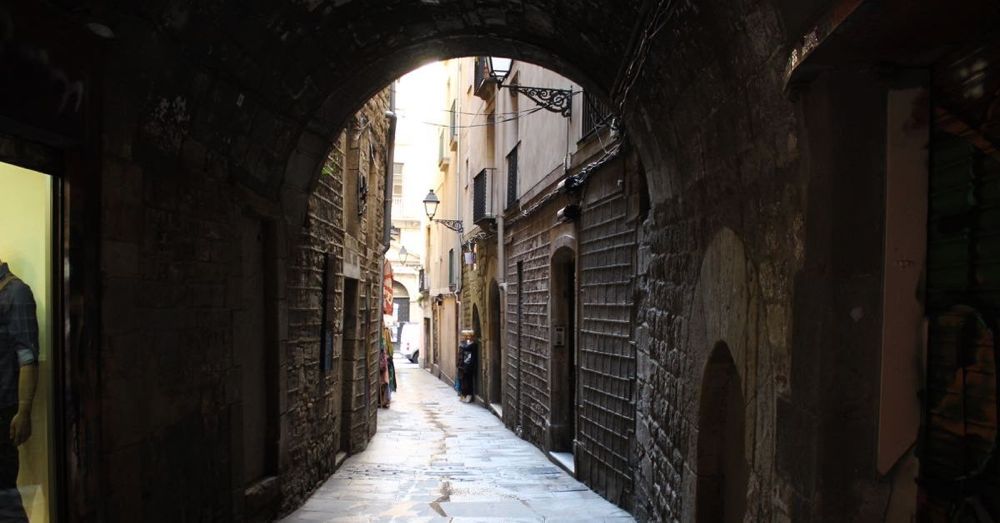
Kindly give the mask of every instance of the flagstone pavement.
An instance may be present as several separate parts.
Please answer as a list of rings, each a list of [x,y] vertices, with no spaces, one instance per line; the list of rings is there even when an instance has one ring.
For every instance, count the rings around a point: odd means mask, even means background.
[[[296,511],[281,521],[287,523],[401,521],[452,522],[498,521],[535,522],[634,521],[628,513],[605,500],[549,461],[541,451],[509,431],[497,417],[480,405],[460,403],[453,389],[424,370],[397,356],[395,362],[399,385],[389,409],[380,409],[377,434],[365,451],[351,457]]]

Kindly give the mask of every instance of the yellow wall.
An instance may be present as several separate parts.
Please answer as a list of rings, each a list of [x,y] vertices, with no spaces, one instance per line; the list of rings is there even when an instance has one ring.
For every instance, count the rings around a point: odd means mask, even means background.
[[[50,431],[52,414],[51,409],[52,366],[50,342],[50,311],[51,282],[52,180],[49,176],[0,162],[0,259],[9,264],[11,271],[31,287],[35,298],[39,323],[40,360],[38,387],[33,405],[31,438],[20,449],[20,470],[18,482],[31,523],[43,523],[49,521],[46,506],[52,496],[50,492],[50,468],[49,453],[52,444]]]

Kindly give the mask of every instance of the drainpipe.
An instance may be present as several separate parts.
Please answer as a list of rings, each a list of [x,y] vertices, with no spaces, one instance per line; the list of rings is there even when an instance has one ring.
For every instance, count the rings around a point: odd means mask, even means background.
[[[383,238],[384,248],[382,254],[388,253],[391,241],[392,215],[391,211],[393,194],[393,182],[395,138],[397,123],[397,117],[394,111],[395,109],[394,102],[390,106],[390,110],[386,112],[386,116],[389,121],[389,125],[387,139],[388,143],[387,148],[385,171],[384,202],[384,230]]]

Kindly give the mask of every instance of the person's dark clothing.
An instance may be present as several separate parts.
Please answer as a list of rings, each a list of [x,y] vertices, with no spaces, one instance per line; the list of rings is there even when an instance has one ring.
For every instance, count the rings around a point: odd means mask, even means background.
[[[474,341],[463,341],[460,347],[459,359],[461,375],[461,394],[464,396],[470,396],[474,394],[474,386],[478,363],[478,343]]]
[[[19,470],[18,449],[9,436],[11,422],[18,409],[18,385],[21,366],[37,365],[39,353],[38,329],[35,301],[30,287],[11,273],[7,264],[0,264],[0,522],[28,522],[16,481]]]
[[[14,276],[6,264],[1,264],[0,269],[0,302],[0,408],[18,405],[18,382],[19,370],[21,366],[38,364],[38,329],[36,313],[36,305],[30,287]]]
[[[17,411],[17,406],[0,408],[0,451],[0,521],[7,522],[27,523],[28,520],[16,482],[19,469],[18,449],[10,438],[10,425],[13,417]]]

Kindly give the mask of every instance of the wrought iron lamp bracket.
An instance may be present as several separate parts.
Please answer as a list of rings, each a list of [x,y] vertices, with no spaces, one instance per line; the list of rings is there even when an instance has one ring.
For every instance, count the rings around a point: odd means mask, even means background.
[[[433,219],[433,221],[439,223],[443,225],[449,229],[459,233],[464,233],[464,227],[462,221],[458,220],[438,219]]]
[[[499,88],[507,88],[517,93],[525,95],[539,106],[548,111],[558,113],[565,117],[570,117],[572,113],[572,109],[573,91],[569,89],[558,89],[522,86],[518,85],[500,85]]]

